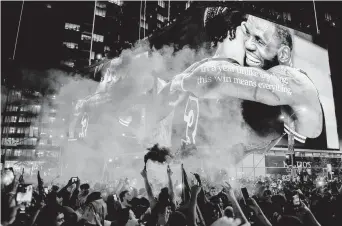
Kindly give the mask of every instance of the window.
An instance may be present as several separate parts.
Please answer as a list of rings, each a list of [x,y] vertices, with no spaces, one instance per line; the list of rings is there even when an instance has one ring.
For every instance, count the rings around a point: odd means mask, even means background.
[[[53,123],[56,119],[55,117],[49,117],[49,123]]]
[[[70,67],[74,67],[75,65],[76,64],[72,61],[63,61],[62,64],[63,64]]]
[[[105,17],[106,15],[106,11],[107,10],[103,9],[96,8],[95,11],[95,15],[102,16],[100,17]]]
[[[110,47],[108,46],[104,46],[104,52],[109,51],[110,51]]]
[[[78,44],[77,43],[67,42],[63,42],[63,43],[67,48],[72,49],[78,49]]]
[[[47,139],[40,139],[39,144],[40,145],[46,145],[47,143]]]
[[[325,13],[325,20],[329,22],[332,20],[331,14],[327,13]]]
[[[123,1],[119,0],[109,0],[108,2],[116,4],[120,6],[122,6],[123,5]]]
[[[36,145],[37,141],[37,138],[29,138],[23,141],[24,146],[25,145]]]
[[[65,29],[68,30],[80,31],[80,25],[69,23],[65,23]]]
[[[164,17],[162,15],[158,14],[157,15],[157,19],[162,22],[164,22]]]
[[[101,2],[96,2],[96,5],[98,8],[105,9],[107,5],[105,4],[107,3]]]
[[[5,118],[5,122],[9,123],[10,122],[16,122],[17,118],[16,116],[9,116]]]
[[[29,133],[30,137],[38,137],[38,127],[35,127],[31,126],[30,129],[30,135]]]
[[[22,154],[22,150],[18,149],[17,149],[15,150],[14,151],[14,156],[21,156]]]
[[[103,42],[104,40],[104,36],[96,34],[93,34],[93,38],[94,42]]]
[[[22,106],[20,109],[20,111],[24,112],[28,111],[28,106]]]
[[[186,9],[188,9],[190,7],[191,3],[191,1],[188,1],[186,4],[185,10]]]
[[[81,40],[88,40],[86,41],[90,40],[89,41],[91,40],[91,36],[83,34],[81,36]]]
[[[91,52],[91,59],[93,60],[95,57],[95,52]]]
[[[291,21],[291,14],[286,12],[283,12],[283,15],[284,21]]]
[[[29,136],[30,129],[31,128],[27,127],[25,129],[25,137]]]
[[[13,111],[12,112],[18,111],[18,106],[15,106],[11,105],[7,107],[8,112],[9,111]]]
[[[165,8],[165,2],[162,0],[158,0],[158,5],[163,8]]]
[[[10,127],[9,130],[10,135],[11,134],[15,133],[15,127]]]
[[[17,128],[17,133],[24,133],[24,128]]]

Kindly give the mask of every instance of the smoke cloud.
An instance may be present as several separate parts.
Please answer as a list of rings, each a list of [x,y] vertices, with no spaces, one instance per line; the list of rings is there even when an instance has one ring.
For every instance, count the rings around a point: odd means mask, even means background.
[[[54,96],[52,103],[49,98],[43,106],[45,114],[41,117],[48,117],[51,110],[55,109],[55,119],[49,125],[48,130],[54,138],[58,138],[56,144],[62,147],[61,151],[62,155],[58,163],[61,167],[59,180],[65,182],[71,177],[77,176],[83,181],[100,181],[104,179],[113,181],[126,177],[132,179],[136,178],[136,187],[144,186],[139,172],[145,167],[143,158],[147,151],[146,148],[159,142],[150,137],[155,127],[151,126],[157,121],[153,114],[153,89],[155,85],[155,78],[159,78],[167,82],[195,62],[212,56],[211,52],[205,48],[193,49],[186,47],[176,52],[174,46],[166,46],[159,50],[149,48],[148,43],[137,45],[131,49],[123,51],[119,58],[110,61],[102,65],[98,73],[102,78],[100,83],[80,75],[67,73],[60,70],[52,69],[44,72],[44,76],[31,76],[33,72],[25,71],[25,79],[32,84],[41,84],[39,89]],[[235,157],[228,151],[232,148],[227,146],[227,150],[215,150],[216,142],[223,142],[222,136],[234,139],[242,139],[235,136],[233,131],[228,131],[223,135],[221,131],[222,123],[232,123],[227,116],[227,122],[219,121],[208,126],[208,133],[216,133],[216,140],[207,141],[207,147],[196,150],[196,154],[176,162],[171,163],[174,181],[181,181],[181,168],[180,163],[184,164],[190,178],[192,177],[190,172],[197,172],[201,175],[217,181],[236,173],[231,170]],[[166,184],[166,166],[155,164],[150,161],[147,165],[148,173],[155,179]],[[86,108],[89,119],[85,137],[77,141],[68,141],[67,136],[78,136],[80,131],[73,131],[73,127],[79,125]],[[130,126],[126,127],[122,122],[130,122]],[[224,174],[219,173],[222,169],[227,169]],[[144,54],[147,50],[150,52],[148,57]],[[230,109],[231,115],[237,109]],[[145,107],[145,117],[141,113]],[[141,119],[129,116],[138,115]]]

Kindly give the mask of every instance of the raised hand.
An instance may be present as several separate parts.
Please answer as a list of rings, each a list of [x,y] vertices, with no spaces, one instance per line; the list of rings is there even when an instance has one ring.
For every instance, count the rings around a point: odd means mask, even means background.
[[[145,180],[147,177],[147,173],[146,169],[144,169],[141,171],[141,175]]]
[[[202,188],[202,187],[197,185],[193,185],[191,188],[191,191],[192,195],[198,195]]]
[[[237,226],[241,224],[241,220],[240,219],[236,219],[224,217],[220,218],[214,222],[211,226]]]
[[[168,176],[172,176],[173,173],[169,165],[167,167],[167,172]]]

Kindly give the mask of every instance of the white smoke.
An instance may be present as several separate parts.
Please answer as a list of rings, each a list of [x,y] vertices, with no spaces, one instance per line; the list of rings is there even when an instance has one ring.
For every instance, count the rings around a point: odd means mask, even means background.
[[[195,50],[186,47],[176,52],[172,46],[165,46],[161,50],[149,49],[147,44],[137,46],[129,50],[125,50],[115,62],[103,67],[100,71],[105,80],[99,83],[85,77],[53,69],[47,71],[44,78],[37,81],[28,76],[35,83],[41,83],[56,92],[54,103],[44,105],[46,113],[52,108],[56,108],[56,119],[50,126],[54,138],[58,137],[62,138],[58,144],[62,147],[62,156],[58,164],[62,165],[60,181],[65,181],[72,177],[78,176],[83,181],[100,181],[106,176],[105,171],[109,172],[110,180],[116,180],[124,177],[137,178],[137,186],[143,186],[140,173],[143,168],[143,157],[146,152],[147,143],[138,144],[134,138],[129,139],[128,134],[133,134],[139,137],[142,142],[147,135],[145,129],[137,127],[131,131],[120,124],[120,117],[125,116],[127,109],[133,105],[138,105],[136,98],[154,88],[154,78],[157,77],[168,82],[176,75],[195,62],[211,56],[210,52],[203,48]],[[226,150],[215,150],[212,144],[221,140],[222,136],[234,136],[234,131],[229,131],[225,134],[221,134],[218,123],[211,126],[210,133],[217,133],[217,139],[210,142],[206,148],[198,150],[198,155],[182,160],[190,178],[190,172],[197,172],[215,180],[216,175],[220,170],[229,168],[233,163],[234,157]],[[74,116],[75,105],[79,99],[86,99],[104,103],[91,108],[91,115],[87,131],[87,135],[83,141],[67,141],[66,138],[69,126]],[[157,165],[149,162],[148,166],[149,174],[161,181],[166,183],[166,167]],[[180,163],[175,163],[170,166],[174,172],[174,181],[181,181]],[[156,119],[150,116],[145,123],[149,125],[155,123]],[[143,56],[135,57],[145,51],[150,50],[149,58]],[[153,101],[147,103],[147,115],[153,106]],[[116,161],[121,163],[118,165],[112,165]],[[233,109],[230,114],[235,114]]]

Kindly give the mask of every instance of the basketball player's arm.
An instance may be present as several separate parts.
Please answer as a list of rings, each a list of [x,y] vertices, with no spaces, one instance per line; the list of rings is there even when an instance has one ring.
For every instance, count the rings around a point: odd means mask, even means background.
[[[181,102],[186,95],[186,93],[180,90],[174,90],[170,91],[171,89],[172,81],[171,81],[164,86],[157,95],[153,106],[156,118],[157,123],[158,122],[162,120],[168,116],[173,110],[177,103]],[[180,74],[175,76],[172,80],[173,80],[181,75],[184,76],[188,74],[189,72],[203,63],[209,61],[209,59],[207,58],[193,64]]]
[[[296,131],[306,137],[315,138],[319,136],[322,130],[322,111],[317,90],[311,80],[304,74],[296,69],[285,66],[277,66],[266,71],[257,68],[247,67],[242,67],[223,60],[219,61],[215,60],[204,63],[190,73],[180,78],[180,90],[191,92],[199,98],[220,99],[227,97],[233,97],[257,102],[272,106],[288,105],[292,108],[297,119],[295,123]]]

